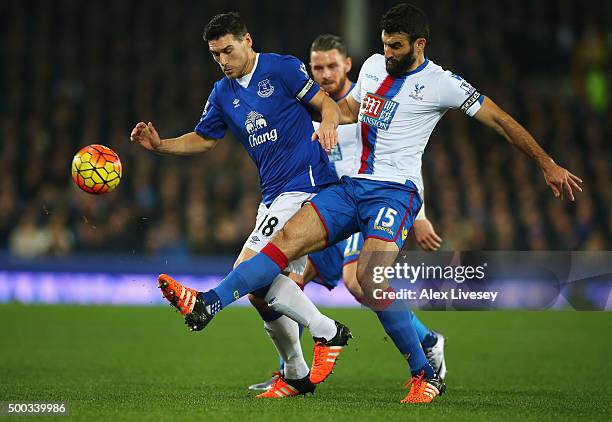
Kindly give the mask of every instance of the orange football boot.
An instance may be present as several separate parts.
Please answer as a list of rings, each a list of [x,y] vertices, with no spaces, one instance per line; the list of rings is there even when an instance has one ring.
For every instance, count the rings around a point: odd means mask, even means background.
[[[429,403],[433,401],[435,397],[444,393],[446,387],[443,381],[437,376],[434,378],[428,379],[424,378],[424,371],[421,371],[421,374],[417,376],[412,376],[405,386],[410,388],[408,394],[400,403]]]
[[[161,290],[164,297],[169,301],[171,305],[178,309],[182,315],[185,315],[191,313],[196,303],[197,291],[182,285],[167,274],[160,274],[158,277],[158,286]]]
[[[311,369],[310,380],[315,385],[325,381],[333,371],[335,365],[342,350],[342,348],[348,344],[348,340],[353,337],[350,330],[342,324],[336,321],[337,333],[330,341],[323,338],[313,338],[315,342],[313,350],[313,361]]]
[[[256,396],[256,398],[280,398],[291,397],[299,395],[305,395],[308,393],[314,393],[316,386],[310,382],[309,375],[302,379],[290,380],[285,379],[281,376],[279,376],[268,390]]]

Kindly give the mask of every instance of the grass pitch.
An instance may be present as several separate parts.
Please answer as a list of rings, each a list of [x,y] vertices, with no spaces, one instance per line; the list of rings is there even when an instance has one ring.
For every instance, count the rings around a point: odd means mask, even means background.
[[[180,317],[169,308],[46,306],[24,306],[11,304],[0,306],[2,333],[0,344],[0,402],[70,402],[70,417],[85,420],[301,420],[441,420],[493,420],[612,419],[612,313],[591,312],[422,312],[418,314],[426,324],[447,335],[448,392],[430,405],[402,405],[398,402],[406,395],[401,383],[407,379],[406,364],[385,335],[372,312],[354,309],[331,309],[327,314],[351,326],[355,338],[344,352],[333,376],[318,388],[314,396],[275,400],[258,400],[245,386],[267,378],[277,365],[274,350],[254,310],[235,307],[222,312],[205,331],[197,333],[188,332]],[[307,361],[311,360],[312,341],[304,336],[303,343]]]

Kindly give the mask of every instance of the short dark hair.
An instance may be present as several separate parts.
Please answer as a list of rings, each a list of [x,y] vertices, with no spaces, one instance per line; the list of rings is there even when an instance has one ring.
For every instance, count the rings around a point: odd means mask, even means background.
[[[402,32],[407,34],[410,42],[414,42],[419,38],[429,39],[429,27],[427,18],[424,12],[415,6],[407,3],[401,3],[388,10],[383,16],[380,22],[381,29],[387,33],[397,33]]]
[[[218,39],[231,33],[235,38],[240,39],[249,31],[237,12],[229,12],[227,13],[219,14],[212,18],[203,30],[203,38],[205,42]]]
[[[312,42],[310,50],[311,53],[315,51],[327,51],[337,49],[339,53],[345,57],[349,56],[348,55],[348,50],[346,44],[342,38],[336,35],[332,34],[321,34]]]

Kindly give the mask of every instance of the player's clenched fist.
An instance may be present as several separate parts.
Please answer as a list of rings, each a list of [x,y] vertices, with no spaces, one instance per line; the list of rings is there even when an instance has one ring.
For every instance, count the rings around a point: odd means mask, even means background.
[[[156,130],[151,122],[147,124],[143,122],[139,122],[134,128],[131,133],[130,138],[131,142],[136,142],[145,148],[149,150],[155,151],[159,148],[161,144],[161,140]]]

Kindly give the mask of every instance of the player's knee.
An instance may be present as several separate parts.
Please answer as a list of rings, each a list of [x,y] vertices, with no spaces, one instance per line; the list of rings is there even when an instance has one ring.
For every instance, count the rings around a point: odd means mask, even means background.
[[[309,260],[308,259],[304,272],[302,276],[301,284],[302,288],[316,277],[317,274],[316,270]],[[299,283],[298,281],[295,282]]]
[[[272,239],[272,243],[279,249],[281,250],[290,262],[306,254],[302,253],[303,247],[302,247],[300,238],[298,234],[291,226],[289,223],[284,227],[277,231]]]
[[[357,269],[356,274],[355,282],[360,286],[362,286],[367,283],[366,282],[366,271],[364,267],[364,266],[359,265]]]
[[[309,213],[314,213],[314,211],[309,211],[312,207],[306,205],[284,225],[284,227],[277,231],[272,240],[275,246],[283,251],[290,261],[305,255],[313,251],[319,250],[325,247],[327,236],[323,226],[317,227],[318,217]]]

